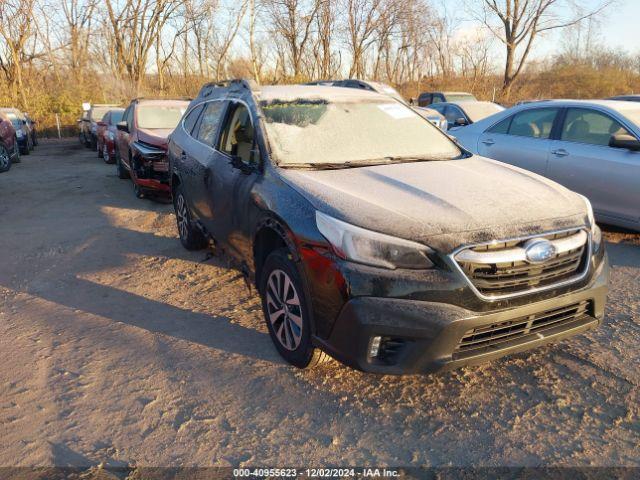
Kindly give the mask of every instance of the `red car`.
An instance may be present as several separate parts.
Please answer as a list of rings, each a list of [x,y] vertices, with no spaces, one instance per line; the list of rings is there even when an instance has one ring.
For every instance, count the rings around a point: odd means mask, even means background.
[[[148,99],[134,99],[124,112],[122,121],[117,124],[116,149],[116,167],[119,178],[123,179],[131,177],[137,197],[142,198],[148,192],[162,193],[170,195],[169,176],[169,165],[167,155],[167,138],[178,124],[190,102],[184,100]]]
[[[5,115],[0,113],[0,172],[4,172],[10,169],[12,163],[18,163],[20,160],[20,149],[16,135],[15,129],[10,119]]]
[[[97,147],[98,157],[103,159],[105,163],[115,163],[115,149],[117,133],[116,124],[122,120],[124,108],[115,108],[107,112],[97,124]]]

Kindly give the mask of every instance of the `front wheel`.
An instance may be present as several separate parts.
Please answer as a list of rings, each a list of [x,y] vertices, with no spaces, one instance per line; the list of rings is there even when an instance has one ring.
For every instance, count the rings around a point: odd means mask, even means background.
[[[179,185],[175,190],[173,197],[174,208],[176,216],[178,231],[182,245],[188,250],[199,250],[205,248],[208,242],[202,231],[196,226],[192,220],[191,213],[183,193]]]
[[[286,361],[299,368],[310,368],[325,361],[329,358],[326,354],[312,345],[310,313],[298,271],[287,249],[278,249],[268,256],[263,267],[260,284],[263,312],[270,336],[277,350]]]
[[[115,160],[116,166],[116,171],[118,178],[122,179],[126,179],[130,177],[128,172],[122,164],[120,155],[116,147],[116,162]]]

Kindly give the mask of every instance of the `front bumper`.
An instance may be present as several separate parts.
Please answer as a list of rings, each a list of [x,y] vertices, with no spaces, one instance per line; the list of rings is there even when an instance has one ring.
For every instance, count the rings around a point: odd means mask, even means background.
[[[604,315],[604,308],[608,287],[609,267],[606,254],[591,275],[589,281],[581,286],[553,297],[489,311],[477,311],[446,303],[416,300],[365,296],[351,298],[341,310],[328,338],[314,338],[316,344],[340,361],[350,366],[364,371],[389,374],[425,373],[446,370],[479,363],[553,342],[590,329],[600,324]],[[578,318],[534,333],[526,332],[482,351],[471,354],[457,350],[462,337],[471,329],[499,324],[515,319],[532,318],[537,314],[576,304],[586,303],[587,311]],[[393,355],[383,360],[369,356],[372,338],[377,336],[387,338],[394,347]]]

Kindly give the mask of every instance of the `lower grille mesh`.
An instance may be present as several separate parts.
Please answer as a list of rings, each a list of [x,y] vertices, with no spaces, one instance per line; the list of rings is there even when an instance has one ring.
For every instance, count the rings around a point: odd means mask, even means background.
[[[569,324],[588,315],[590,304],[588,300],[582,302],[499,323],[495,323],[487,326],[473,328],[466,332],[455,349],[454,355],[481,353],[489,349],[499,349],[502,343],[513,341],[530,334],[542,333],[547,329],[559,327]]]

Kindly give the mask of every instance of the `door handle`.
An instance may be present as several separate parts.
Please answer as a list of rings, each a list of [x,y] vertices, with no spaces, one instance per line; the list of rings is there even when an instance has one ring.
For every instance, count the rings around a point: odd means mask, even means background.
[[[487,140],[483,140],[482,143],[488,146],[495,144],[495,141],[491,139],[485,139]]]
[[[551,152],[553,154],[560,157],[568,156],[570,154],[564,149],[558,149]]]

